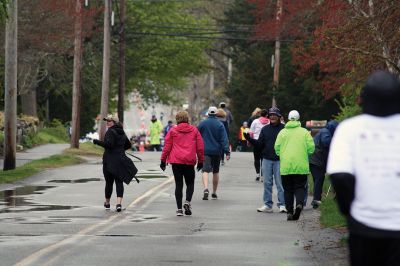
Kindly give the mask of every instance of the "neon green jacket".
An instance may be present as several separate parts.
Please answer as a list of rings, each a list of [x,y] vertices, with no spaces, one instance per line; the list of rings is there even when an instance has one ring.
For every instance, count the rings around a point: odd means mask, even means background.
[[[154,121],[156,122],[151,122],[150,127],[150,144],[155,145],[160,144],[160,135],[163,129],[163,127],[160,121],[158,120]]]
[[[278,135],[274,146],[276,154],[280,157],[280,175],[299,174],[310,174],[308,156],[314,152],[315,147],[313,139],[310,133],[305,129],[301,127],[301,123],[298,121],[289,121],[285,126],[285,128],[280,131]]]

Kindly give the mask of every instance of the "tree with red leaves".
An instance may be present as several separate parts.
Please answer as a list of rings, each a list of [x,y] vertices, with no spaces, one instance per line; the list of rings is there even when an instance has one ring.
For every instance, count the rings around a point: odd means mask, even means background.
[[[273,40],[278,34],[281,39],[289,42],[292,48],[293,63],[298,66],[298,75],[303,76],[313,76],[320,81],[320,88],[326,98],[334,96],[339,92],[342,85],[351,83],[357,86],[372,71],[378,69],[387,69],[392,72],[400,74],[400,52],[398,45],[400,38],[400,9],[396,0],[326,0],[322,1],[316,0],[293,1],[283,0],[283,12],[280,24],[278,25],[274,16],[277,1],[257,0],[247,0],[257,5],[257,23],[255,27],[257,38],[263,38]]]

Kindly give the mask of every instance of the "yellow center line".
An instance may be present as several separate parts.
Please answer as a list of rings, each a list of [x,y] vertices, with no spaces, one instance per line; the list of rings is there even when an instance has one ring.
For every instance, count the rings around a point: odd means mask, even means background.
[[[87,227],[59,242],[51,245],[39,250],[13,265],[17,266],[21,266],[28,265],[32,264],[43,256],[54,251],[55,250],[65,245],[73,243],[82,238],[91,232],[95,231],[97,229],[107,225],[114,221],[116,219],[121,217],[117,215],[109,217],[108,219]],[[162,183],[156,186],[149,190],[145,193],[129,204],[128,208],[130,208],[137,204],[143,200],[151,196],[173,181],[173,177],[170,177]]]

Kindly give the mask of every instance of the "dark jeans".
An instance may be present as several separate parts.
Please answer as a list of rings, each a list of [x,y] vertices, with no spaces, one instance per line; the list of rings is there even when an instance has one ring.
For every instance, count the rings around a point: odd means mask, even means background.
[[[160,144],[152,144],[151,147],[152,145],[152,150],[150,151],[162,151],[161,146]]]
[[[377,265],[388,266],[394,266],[400,264],[400,238],[390,238],[386,237],[378,238],[363,236],[350,233],[349,240],[350,260],[352,266],[373,266]]]
[[[262,149],[258,148],[255,146],[253,146],[254,165],[255,169],[257,174],[260,174],[261,158]]]
[[[321,198],[322,192],[325,176],[325,169],[322,168],[312,164],[310,164],[310,170],[313,178],[314,186],[313,195],[313,199],[316,200],[321,201]]]
[[[113,191],[113,185],[115,181],[116,187],[117,197],[123,197],[124,192],[124,188],[123,183],[119,178],[113,175],[104,168],[106,167],[103,167],[103,174],[106,182],[105,189],[105,197],[106,199],[110,199]]]
[[[178,209],[182,209],[182,202],[183,192],[182,194],[183,186],[183,180],[185,180],[186,186],[186,201],[190,202],[192,198],[194,190],[194,186],[195,172],[194,167],[193,165],[173,164],[172,163],[172,168],[175,180],[175,184],[176,186],[175,191],[175,195],[177,207]]]
[[[300,205],[304,205],[304,199],[306,191],[305,187],[307,180],[307,175],[304,175],[295,174],[291,175],[281,175],[282,183],[284,190],[284,195],[286,208],[288,212],[289,213],[293,213],[294,207],[294,196],[296,199],[296,206],[300,204]]]

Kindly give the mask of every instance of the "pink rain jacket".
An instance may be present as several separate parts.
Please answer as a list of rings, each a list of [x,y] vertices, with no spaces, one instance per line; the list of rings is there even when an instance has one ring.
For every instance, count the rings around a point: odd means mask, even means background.
[[[161,161],[167,162],[172,164],[176,164],[195,165],[197,161],[202,164],[204,160],[204,145],[202,137],[197,128],[187,123],[181,123],[172,128],[169,132],[166,137],[164,146],[163,151],[161,157]]]

